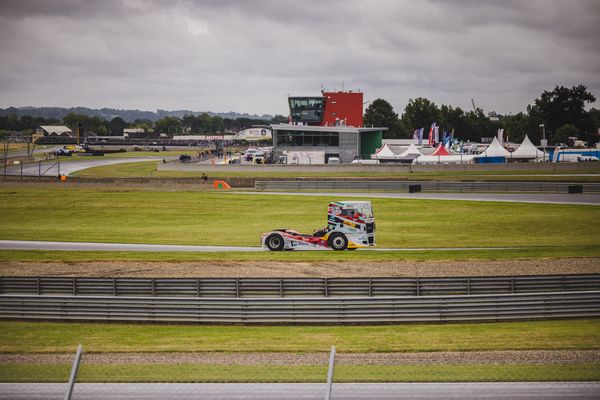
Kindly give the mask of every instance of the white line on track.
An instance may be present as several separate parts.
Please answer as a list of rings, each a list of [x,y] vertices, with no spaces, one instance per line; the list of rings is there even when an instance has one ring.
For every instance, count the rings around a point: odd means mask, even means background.
[[[8,240],[0,240],[0,250],[36,250],[91,251],[135,251],[158,252],[254,252],[269,251],[260,247],[216,246],[171,245],[147,244],[107,243],[81,242],[34,241]],[[499,250],[516,249],[516,247],[472,247],[450,248],[375,248],[371,248],[357,249],[360,251],[402,251],[406,252],[419,251],[453,251],[486,250]],[[297,249],[294,251],[333,251],[329,249]]]

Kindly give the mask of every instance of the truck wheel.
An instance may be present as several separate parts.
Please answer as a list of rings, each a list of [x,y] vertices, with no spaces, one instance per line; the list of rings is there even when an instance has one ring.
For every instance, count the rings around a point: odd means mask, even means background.
[[[340,233],[334,233],[329,237],[328,241],[328,245],[333,249],[337,251],[345,250],[347,248],[348,244],[348,240],[344,234]]]
[[[282,236],[278,234],[273,234],[269,236],[268,236],[266,240],[266,244],[270,251],[279,251],[283,250],[284,246],[284,240]]]

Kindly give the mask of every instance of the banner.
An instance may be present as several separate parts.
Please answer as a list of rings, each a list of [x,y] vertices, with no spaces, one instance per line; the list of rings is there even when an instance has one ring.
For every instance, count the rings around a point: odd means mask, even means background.
[[[429,145],[433,145],[434,143],[434,139],[433,134],[434,136],[434,130],[436,126],[436,124],[435,122],[431,125],[429,133],[428,142]]]

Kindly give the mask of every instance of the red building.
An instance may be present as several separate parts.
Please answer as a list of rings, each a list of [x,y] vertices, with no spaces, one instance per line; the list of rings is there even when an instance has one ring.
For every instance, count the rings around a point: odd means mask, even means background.
[[[363,127],[363,93],[350,91],[346,92],[341,91],[337,92],[323,92],[321,97],[289,97],[289,102],[291,119],[293,123],[299,123],[317,126],[340,126]]]

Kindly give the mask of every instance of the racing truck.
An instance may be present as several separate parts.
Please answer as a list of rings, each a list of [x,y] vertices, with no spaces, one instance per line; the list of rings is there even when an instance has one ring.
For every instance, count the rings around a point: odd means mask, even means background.
[[[302,234],[294,230],[285,228],[272,230],[261,235],[261,245],[272,251],[291,250],[298,248],[330,248],[337,251],[352,250],[363,247],[375,246],[375,220],[370,201],[342,201],[340,202],[330,202],[328,206],[328,222],[327,227],[316,231],[311,234]]]

